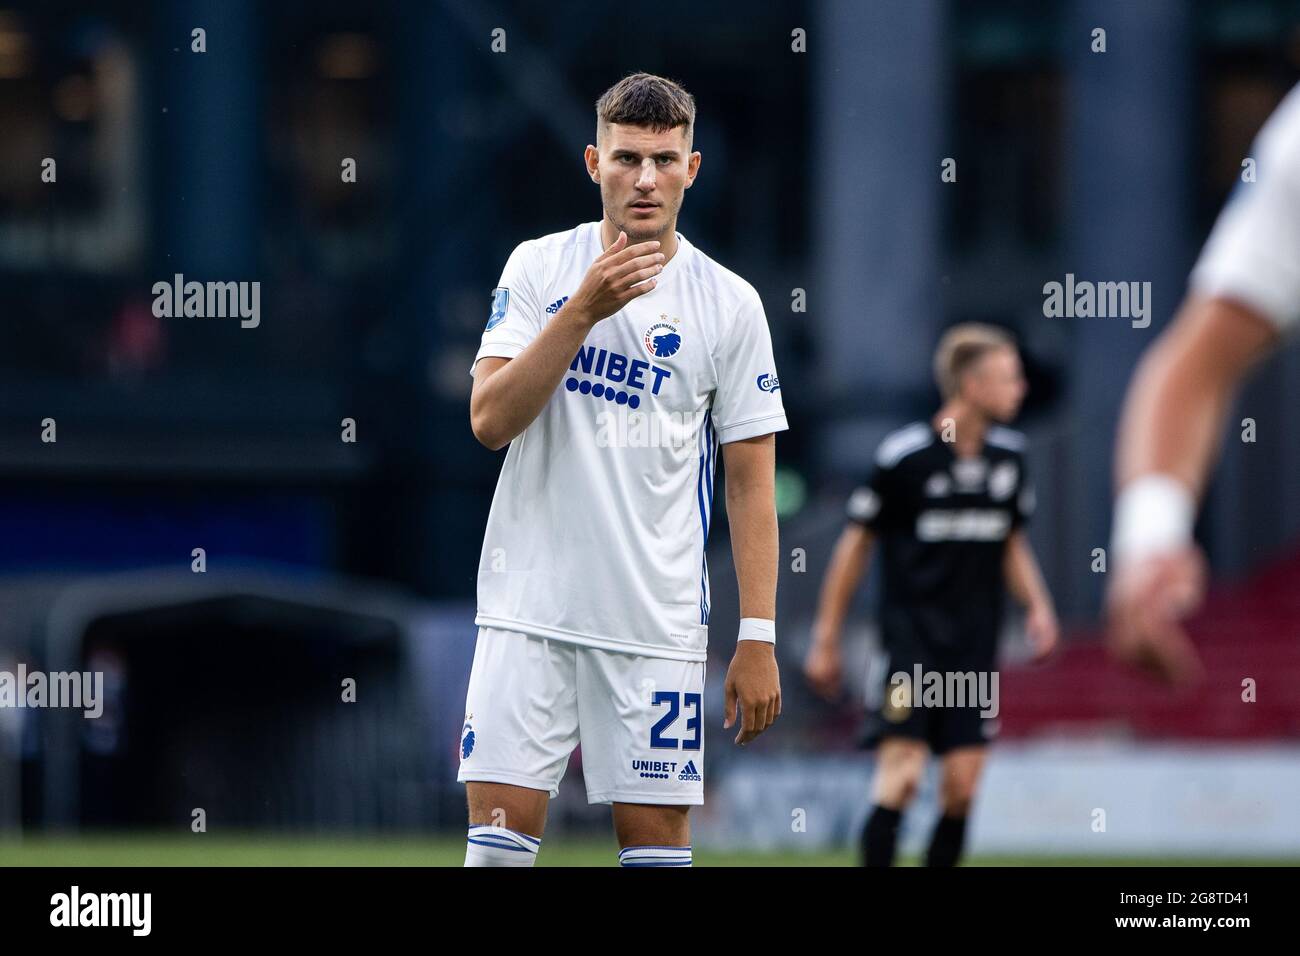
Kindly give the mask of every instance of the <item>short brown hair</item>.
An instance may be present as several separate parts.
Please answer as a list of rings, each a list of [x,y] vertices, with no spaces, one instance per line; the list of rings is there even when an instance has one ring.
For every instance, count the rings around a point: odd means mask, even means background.
[[[647,127],[660,132],[684,125],[688,145],[692,139],[695,110],[695,100],[682,86],[671,80],[648,73],[640,72],[626,76],[600,96],[596,103],[598,142],[604,126],[613,123]]]
[[[1011,335],[1002,329],[991,325],[973,322],[956,325],[947,330],[939,341],[934,358],[934,371],[936,382],[945,401],[957,394],[963,375],[988,352],[1000,348],[1015,348],[1015,342]]]

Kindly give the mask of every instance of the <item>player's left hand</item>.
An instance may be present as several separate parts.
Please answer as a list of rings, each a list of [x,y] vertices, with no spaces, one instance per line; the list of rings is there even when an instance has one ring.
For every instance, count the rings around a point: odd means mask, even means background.
[[[1107,597],[1108,624],[1107,643],[1113,657],[1147,671],[1173,686],[1191,686],[1205,679],[1204,666],[1180,621],[1199,606],[1204,596],[1207,574],[1206,562],[1199,549],[1188,547],[1173,553],[1149,557],[1130,567],[1121,567],[1113,572]]]
[[[724,729],[729,729],[735,724],[739,710],[740,728],[734,743],[745,745],[771,726],[781,711],[781,697],[778,667],[775,660],[774,645],[764,641],[743,640],[737,642],[736,650],[725,678],[725,714]]]
[[[1029,607],[1025,624],[1027,636],[1033,648],[1032,661],[1041,662],[1053,653],[1059,642],[1059,623],[1053,607],[1049,604],[1042,603]]]

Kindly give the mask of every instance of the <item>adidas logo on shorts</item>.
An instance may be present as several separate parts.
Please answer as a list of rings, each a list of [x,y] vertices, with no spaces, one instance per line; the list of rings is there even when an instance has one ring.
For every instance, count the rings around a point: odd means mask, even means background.
[[[678,776],[678,781],[691,781],[698,782],[702,779],[692,760],[687,763]]]

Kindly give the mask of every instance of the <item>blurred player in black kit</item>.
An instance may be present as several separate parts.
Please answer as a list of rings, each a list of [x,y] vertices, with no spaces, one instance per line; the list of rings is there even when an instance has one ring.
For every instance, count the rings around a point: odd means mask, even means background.
[[[879,445],[871,478],[849,498],[848,522],[837,543],[822,588],[805,673],[811,687],[828,700],[839,694],[842,674],[840,643],[844,620],[867,566],[873,545],[879,542],[884,575],[878,622],[889,663],[882,704],[869,718],[864,742],[878,751],[873,806],[861,839],[864,866],[892,866],[900,818],[917,791],[930,752],[942,759],[941,812],[926,855],[927,866],[955,866],[962,852],[967,820],[989,743],[995,733],[997,642],[1007,589],[1027,610],[1026,628],[1038,659],[1050,654],[1058,639],[1058,620],[1023,527],[1033,508],[1033,491],[1026,478],[1023,435],[1001,426],[1017,415],[1027,387],[1013,339],[996,327],[971,323],[950,328],[936,349],[935,372],[944,404],[929,422],[917,422],[891,433]]]

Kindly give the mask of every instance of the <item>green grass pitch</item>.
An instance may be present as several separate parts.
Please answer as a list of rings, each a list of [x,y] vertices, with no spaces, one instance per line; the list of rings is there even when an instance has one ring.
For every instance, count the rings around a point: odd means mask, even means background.
[[[461,866],[464,855],[464,839],[426,836],[367,838],[327,835],[295,837],[249,834],[235,837],[204,834],[185,835],[123,834],[76,837],[32,836],[20,840],[0,838],[0,865],[17,866]],[[975,857],[965,865],[1023,866],[1240,865],[1300,865],[1300,860],[1214,857],[1160,858]],[[851,850],[800,853],[747,851],[732,852],[699,848],[695,854],[696,866],[853,866],[856,858]],[[558,835],[544,845],[537,866],[616,866],[617,849],[614,842]]]

